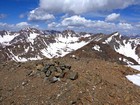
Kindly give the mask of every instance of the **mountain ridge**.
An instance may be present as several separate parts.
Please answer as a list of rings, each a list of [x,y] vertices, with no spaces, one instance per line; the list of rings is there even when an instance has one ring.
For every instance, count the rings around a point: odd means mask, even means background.
[[[50,30],[44,30],[44,31],[33,28],[26,28],[16,32],[4,31],[0,31],[0,52],[1,56],[0,60],[2,61],[13,60],[19,62],[24,62],[30,60],[36,60],[46,58],[44,57],[51,58],[55,58],[62,57],[85,46],[89,44],[89,43],[96,42],[102,43],[101,45],[105,44],[110,46],[115,52],[127,57],[129,57],[140,63],[139,59],[140,55],[140,48],[139,43],[140,45],[140,39],[138,38],[131,38],[124,36],[122,36],[119,32],[115,32],[109,35],[101,34],[97,34],[82,32],[75,32],[72,30],[65,30],[61,32],[60,31]],[[137,63],[132,62],[135,64]]]

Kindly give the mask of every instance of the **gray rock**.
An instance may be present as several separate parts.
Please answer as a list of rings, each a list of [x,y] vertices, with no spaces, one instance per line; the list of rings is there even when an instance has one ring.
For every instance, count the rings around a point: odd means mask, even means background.
[[[70,70],[66,68],[66,69],[62,71],[65,73],[70,72]]]
[[[22,86],[24,86],[28,84],[28,81],[23,81],[22,84]]]
[[[49,70],[45,73],[46,77],[49,77],[50,76],[52,72]]]
[[[27,76],[32,76],[33,72],[34,71],[31,70],[27,71],[26,77]]]
[[[45,73],[47,72],[49,67],[51,67],[49,65],[45,65],[45,66],[41,71]]]
[[[70,78],[68,79],[75,80],[78,78],[78,72],[70,72],[69,77]]]
[[[63,72],[58,66],[57,68],[57,72],[62,73]]]
[[[54,83],[58,81],[58,78],[54,77],[53,77],[48,80],[52,83]]]
[[[61,70],[65,70],[66,68],[65,64],[61,63],[59,66]]]
[[[62,70],[65,70],[66,69],[65,66],[60,66],[61,71]]]
[[[56,70],[58,69],[54,66],[50,66],[48,70],[52,72],[58,71]]]
[[[55,66],[55,64],[53,63],[51,63],[46,65],[50,66]]]
[[[63,72],[62,72],[59,77],[62,78],[66,77],[65,76],[65,73]]]
[[[65,65],[65,68],[70,70],[71,68],[71,66],[69,65]]]

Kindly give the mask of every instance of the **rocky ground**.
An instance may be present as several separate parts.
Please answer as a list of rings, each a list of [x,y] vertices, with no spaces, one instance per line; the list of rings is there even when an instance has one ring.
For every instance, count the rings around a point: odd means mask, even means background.
[[[7,62],[0,63],[0,105],[140,105],[140,87],[134,85],[128,81],[125,77],[126,75],[139,73],[128,67],[123,66],[116,63],[112,63],[104,60],[89,58],[78,58],[66,57],[64,58],[54,59],[50,60],[46,59],[39,61],[30,61],[25,63]]]

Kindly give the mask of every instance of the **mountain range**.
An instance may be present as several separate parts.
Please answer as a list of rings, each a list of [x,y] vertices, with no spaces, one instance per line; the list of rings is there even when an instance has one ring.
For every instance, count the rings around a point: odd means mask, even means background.
[[[31,60],[37,60],[45,58],[56,58],[66,56],[73,56],[84,57],[81,55],[85,55],[85,57],[94,57],[102,59],[107,60],[113,61],[125,64],[131,64],[131,65],[135,64],[139,64],[140,62],[139,57],[140,59],[140,38],[138,37],[129,37],[121,35],[119,32],[115,32],[109,35],[103,34],[101,33],[97,34],[82,32],[75,32],[72,30],[67,30],[60,32],[61,31],[47,30],[41,30],[33,28],[26,28],[17,32],[5,31],[6,30],[0,31],[0,61],[6,61],[13,60],[17,62],[23,62]]]

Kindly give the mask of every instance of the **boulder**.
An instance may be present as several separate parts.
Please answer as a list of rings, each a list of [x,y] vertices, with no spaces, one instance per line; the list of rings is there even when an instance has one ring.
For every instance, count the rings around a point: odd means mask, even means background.
[[[78,72],[70,72],[69,77],[70,78],[68,79],[75,80],[78,78]]]

